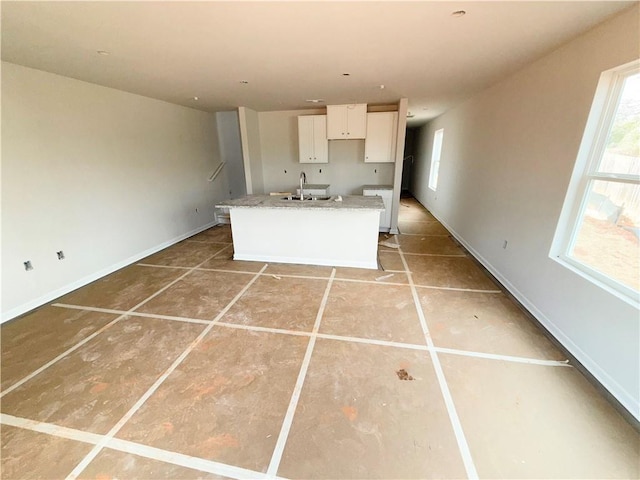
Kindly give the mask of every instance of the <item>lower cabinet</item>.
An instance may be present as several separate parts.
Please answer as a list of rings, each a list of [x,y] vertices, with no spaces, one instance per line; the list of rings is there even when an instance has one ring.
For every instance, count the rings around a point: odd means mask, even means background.
[[[380,213],[380,231],[388,232],[391,227],[391,218],[393,195],[393,189],[391,188],[372,187],[363,187],[363,196],[381,196],[386,210]]]

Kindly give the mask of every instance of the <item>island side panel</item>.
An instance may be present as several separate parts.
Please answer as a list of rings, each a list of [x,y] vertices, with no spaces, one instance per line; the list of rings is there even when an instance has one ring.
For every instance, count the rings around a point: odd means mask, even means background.
[[[377,269],[377,253],[378,229],[380,212],[375,210],[302,209],[264,208],[230,208],[235,260],[354,267],[372,269]]]

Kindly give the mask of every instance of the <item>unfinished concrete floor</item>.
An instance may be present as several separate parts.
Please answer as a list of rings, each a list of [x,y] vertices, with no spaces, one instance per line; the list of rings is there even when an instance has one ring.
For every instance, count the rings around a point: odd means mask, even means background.
[[[381,271],[232,261],[230,228],[214,227],[65,296],[51,304],[2,326],[2,479],[63,478],[110,479],[285,478],[363,479],[482,478],[639,478],[639,436],[576,369],[450,238],[442,225],[415,201],[403,198],[400,210],[400,236],[381,239],[401,247],[380,246]]]

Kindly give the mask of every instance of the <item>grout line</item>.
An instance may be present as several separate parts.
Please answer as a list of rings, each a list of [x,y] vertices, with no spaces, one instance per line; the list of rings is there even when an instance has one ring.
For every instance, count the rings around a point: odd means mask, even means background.
[[[188,323],[205,324],[209,324],[210,321],[186,317],[158,314],[139,312],[125,312],[118,310],[108,309],[96,307],[95,307],[57,303],[50,306],[71,309],[91,311],[104,313],[125,314],[128,316],[132,316],[148,318],[154,318],[179,321]]]
[[[106,448],[147,458],[200,471],[237,479],[259,479],[266,478],[266,474],[222,463],[191,456],[121,439],[111,439],[107,444]],[[89,444],[97,445],[104,439],[104,435],[87,432],[57,425],[4,414],[0,414],[0,423],[14,427]]]
[[[310,337],[313,335],[311,332],[303,331],[291,330],[268,327],[255,326],[240,324],[236,324],[224,322],[219,322],[215,325],[222,326],[228,328],[251,331],[289,335],[296,336]]]
[[[1,424],[45,434],[61,438],[92,444],[98,444],[102,439],[103,435],[70,428],[48,423],[15,416],[4,413],[0,413],[0,420]]]
[[[416,350],[428,351],[429,347],[425,345],[413,344],[398,342],[380,340],[364,338],[319,333],[315,336],[325,339],[348,342],[372,345],[383,346]]]
[[[190,269],[206,271],[211,271],[236,274],[255,275],[256,272],[196,267],[168,266],[161,265],[141,264],[136,265],[150,267],[176,269]],[[476,289],[457,287],[447,287],[428,285],[413,284],[417,288],[421,288],[478,293],[503,293],[502,290]],[[369,284],[403,286],[410,286],[410,283],[396,282],[380,282],[372,280],[367,280],[337,277],[336,280],[349,282]],[[300,279],[325,280],[330,277],[286,274],[261,273],[261,275],[267,277],[299,278]],[[387,270],[383,270],[384,273],[412,273],[408,270]],[[397,250],[391,250],[387,251],[380,251],[380,253],[390,253],[397,254]],[[427,254],[405,254],[406,255],[429,255]],[[453,255],[453,257],[461,257],[466,255]]]
[[[295,413],[304,383],[306,377],[321,321],[325,310],[329,295],[336,272],[336,268],[333,268],[326,287],[324,295],[320,304],[314,325],[303,360],[283,423],[267,471],[267,475],[271,477],[275,477],[279,468],[286,443],[288,438]]]
[[[317,333],[318,338],[340,341],[399,348],[426,351],[435,351],[441,353],[519,363],[552,366],[570,366],[567,361],[550,360],[471,351],[448,348],[382,340],[331,334]],[[139,312],[130,312],[92,307],[57,303],[51,306],[62,308],[120,314],[148,318],[152,318],[200,324],[208,324],[212,322],[210,321],[186,317],[163,315]],[[240,324],[218,321],[215,326],[251,331],[309,337],[314,336],[313,332]]]
[[[416,309],[419,319],[428,347],[430,347],[430,354],[435,373],[440,387],[449,417],[468,478],[474,480],[479,478],[461,423],[454,404],[452,396],[447,384],[446,379],[431,337],[417,291],[413,283],[412,275],[408,268],[404,255],[400,247],[398,250],[407,273]]]
[[[101,333],[109,328],[127,316],[123,314],[83,339],[57,356],[31,373],[1,392],[0,397],[1,398],[19,387],[56,363],[71,353],[78,349]]]
[[[158,379],[154,383],[145,393],[114,426],[105,436],[104,440],[94,447],[87,455],[74,469],[68,476],[66,480],[71,480],[77,478],[91,461],[93,460],[111,438],[113,438],[124,425],[139,409],[146,401],[159,387],[164,381],[181,363],[210,331],[216,323],[239,299],[259,277],[257,273],[248,283],[209,324]],[[265,270],[269,264],[265,264],[260,273]]]
[[[129,314],[166,290],[189,274],[194,268],[186,272],[147,298],[119,316],[111,322],[76,344],[33,372],[0,393],[0,399],[43,371],[47,369],[69,354],[76,350],[99,334],[124,318]],[[214,257],[218,252],[205,260],[202,264]]]
[[[190,270],[194,267],[173,266],[165,265],[160,265],[144,263],[139,262],[135,264],[138,266],[157,268],[173,269]]]
[[[477,352],[459,350],[434,346],[430,348],[431,351],[441,353],[457,355],[470,357],[504,361],[528,364],[549,366],[572,367],[569,363],[569,360],[560,361],[554,360],[543,360],[531,358],[496,354]]]

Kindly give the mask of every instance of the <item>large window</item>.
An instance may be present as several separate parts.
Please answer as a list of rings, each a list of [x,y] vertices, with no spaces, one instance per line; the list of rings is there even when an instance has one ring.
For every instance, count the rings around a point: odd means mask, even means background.
[[[430,171],[429,179],[429,183],[428,185],[431,190],[436,191],[437,187],[438,179],[438,175],[440,164],[440,160],[442,147],[443,135],[444,129],[440,129],[435,132],[434,137]]]
[[[639,304],[640,277],[640,63],[636,62],[602,73],[583,139],[552,251],[553,256],[611,291],[628,299],[635,304]]]

